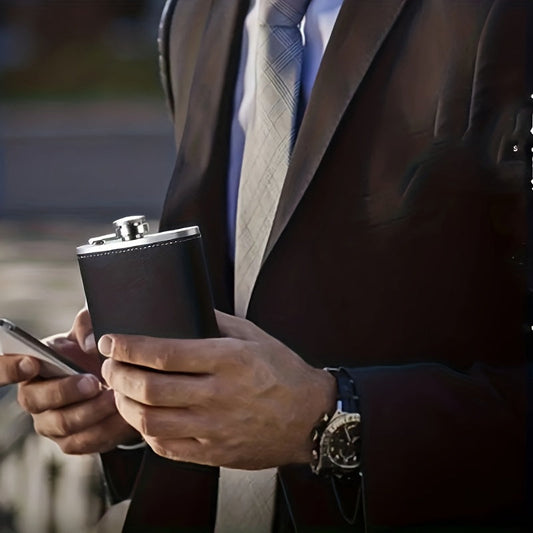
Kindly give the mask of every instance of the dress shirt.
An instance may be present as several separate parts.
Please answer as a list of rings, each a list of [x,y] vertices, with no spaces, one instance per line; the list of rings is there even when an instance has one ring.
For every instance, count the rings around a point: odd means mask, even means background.
[[[251,0],[249,12],[245,20],[239,68],[234,98],[234,114],[231,127],[230,154],[227,194],[228,230],[231,257],[234,257],[237,201],[246,129],[253,113],[255,86],[255,60],[257,36],[254,29],[257,21],[257,0]],[[300,27],[304,42],[302,73],[301,77],[302,85],[302,98],[301,107],[304,107],[309,99],[322,57],[330,37],[343,0],[311,0],[308,9]]]

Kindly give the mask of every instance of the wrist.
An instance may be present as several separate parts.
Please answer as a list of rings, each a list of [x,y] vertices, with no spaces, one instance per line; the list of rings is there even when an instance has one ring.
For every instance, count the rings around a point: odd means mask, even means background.
[[[117,445],[116,448],[122,450],[135,450],[143,448],[147,445],[144,439],[141,434],[135,431],[135,435]]]
[[[335,411],[337,406],[338,391],[337,382],[333,375],[325,369],[320,369],[319,371],[320,377],[322,394],[317,395],[318,405],[315,411],[316,414],[315,419],[315,424],[326,414],[332,415]]]
[[[116,446],[117,449],[129,451],[134,450],[141,449],[147,446],[146,442],[142,439],[140,441],[128,444],[120,444]]]
[[[339,478],[352,479],[358,474],[360,465],[360,451],[361,417],[359,410],[359,401],[353,377],[344,369],[327,369],[336,380],[337,386],[337,397],[336,408],[333,414],[325,413],[314,430],[312,437],[313,445],[311,467],[314,473]]]
[[[302,405],[306,405],[304,425],[303,424],[302,433],[304,440],[299,456],[295,462],[305,464],[309,464],[312,460],[313,444],[312,439],[313,431],[325,414],[331,415],[335,412],[337,395],[337,386],[335,378],[328,372],[323,370],[315,368],[313,376],[311,389],[306,391],[305,395],[298,400]]]

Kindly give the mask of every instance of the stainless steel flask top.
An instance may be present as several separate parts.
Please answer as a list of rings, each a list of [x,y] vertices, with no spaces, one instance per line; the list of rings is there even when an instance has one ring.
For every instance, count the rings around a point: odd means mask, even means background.
[[[164,241],[191,237],[201,235],[198,226],[193,226],[152,234],[148,234],[149,226],[144,215],[137,215],[133,216],[129,216],[118,219],[113,222],[115,233],[107,234],[95,237],[89,239],[88,244],[77,247],[77,251],[78,255],[107,251],[136,246],[148,245]]]
[[[116,235],[124,241],[127,241],[142,238],[149,230],[149,226],[144,215],[139,216],[132,216],[124,217],[113,222]]]

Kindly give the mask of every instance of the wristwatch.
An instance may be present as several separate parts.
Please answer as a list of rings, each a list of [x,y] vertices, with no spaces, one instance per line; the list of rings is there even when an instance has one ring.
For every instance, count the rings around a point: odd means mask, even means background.
[[[325,414],[312,433],[313,445],[313,458],[311,466],[313,472],[320,475],[333,476],[340,478],[352,478],[358,475],[360,463],[361,416],[359,412],[359,404],[354,381],[348,372],[344,369],[326,368],[336,379],[338,388],[337,407],[333,415]]]

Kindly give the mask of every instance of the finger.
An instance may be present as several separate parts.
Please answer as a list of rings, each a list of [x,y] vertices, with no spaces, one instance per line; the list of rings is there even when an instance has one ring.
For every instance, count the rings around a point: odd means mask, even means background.
[[[118,361],[143,366],[149,368],[171,372],[202,373],[213,373],[217,371],[221,364],[228,364],[233,358],[238,359],[242,349],[241,342],[230,338],[202,339],[167,339],[139,336],[110,334],[102,336],[99,342],[98,347],[101,353]]]
[[[137,402],[115,391],[115,400],[118,411],[127,422],[144,436],[173,439],[196,438],[208,438],[213,432],[213,428],[206,419],[195,411],[185,408],[169,408],[148,406]]]
[[[94,335],[92,322],[87,308],[83,308],[78,313],[75,318],[73,325],[68,335],[68,338],[76,341],[83,350],[88,353],[93,353],[97,352],[96,343]]]
[[[82,431],[102,421],[113,414],[117,413],[113,391],[104,391],[95,398],[60,409],[53,409],[34,415],[34,422],[35,430],[41,435],[52,438],[65,437]]]
[[[214,376],[207,374],[185,374],[154,372],[140,367],[122,363],[112,360],[106,360],[102,368],[102,373],[105,380],[112,389],[142,404],[163,407],[184,407],[206,405],[214,400]]]
[[[0,385],[7,385],[31,379],[38,375],[40,368],[38,360],[32,357],[20,355],[8,355],[0,357]]]
[[[22,407],[30,413],[39,413],[51,409],[56,409],[68,406],[91,398],[100,393],[101,389],[101,385],[96,377],[90,374],[85,374],[81,375],[61,378],[29,382],[19,385],[18,400]]]
[[[89,354],[83,351],[75,340],[72,340],[61,334],[45,339],[45,343],[53,350],[68,360],[76,365],[86,373],[93,374],[99,378],[101,377],[100,371],[103,358],[101,356],[96,350],[95,353]]]
[[[112,450],[119,444],[135,437],[137,434],[134,429],[127,425],[118,413],[110,416],[101,422],[75,434],[62,438],[54,439],[61,448],[64,453],[71,454],[79,454],[102,453]]]

